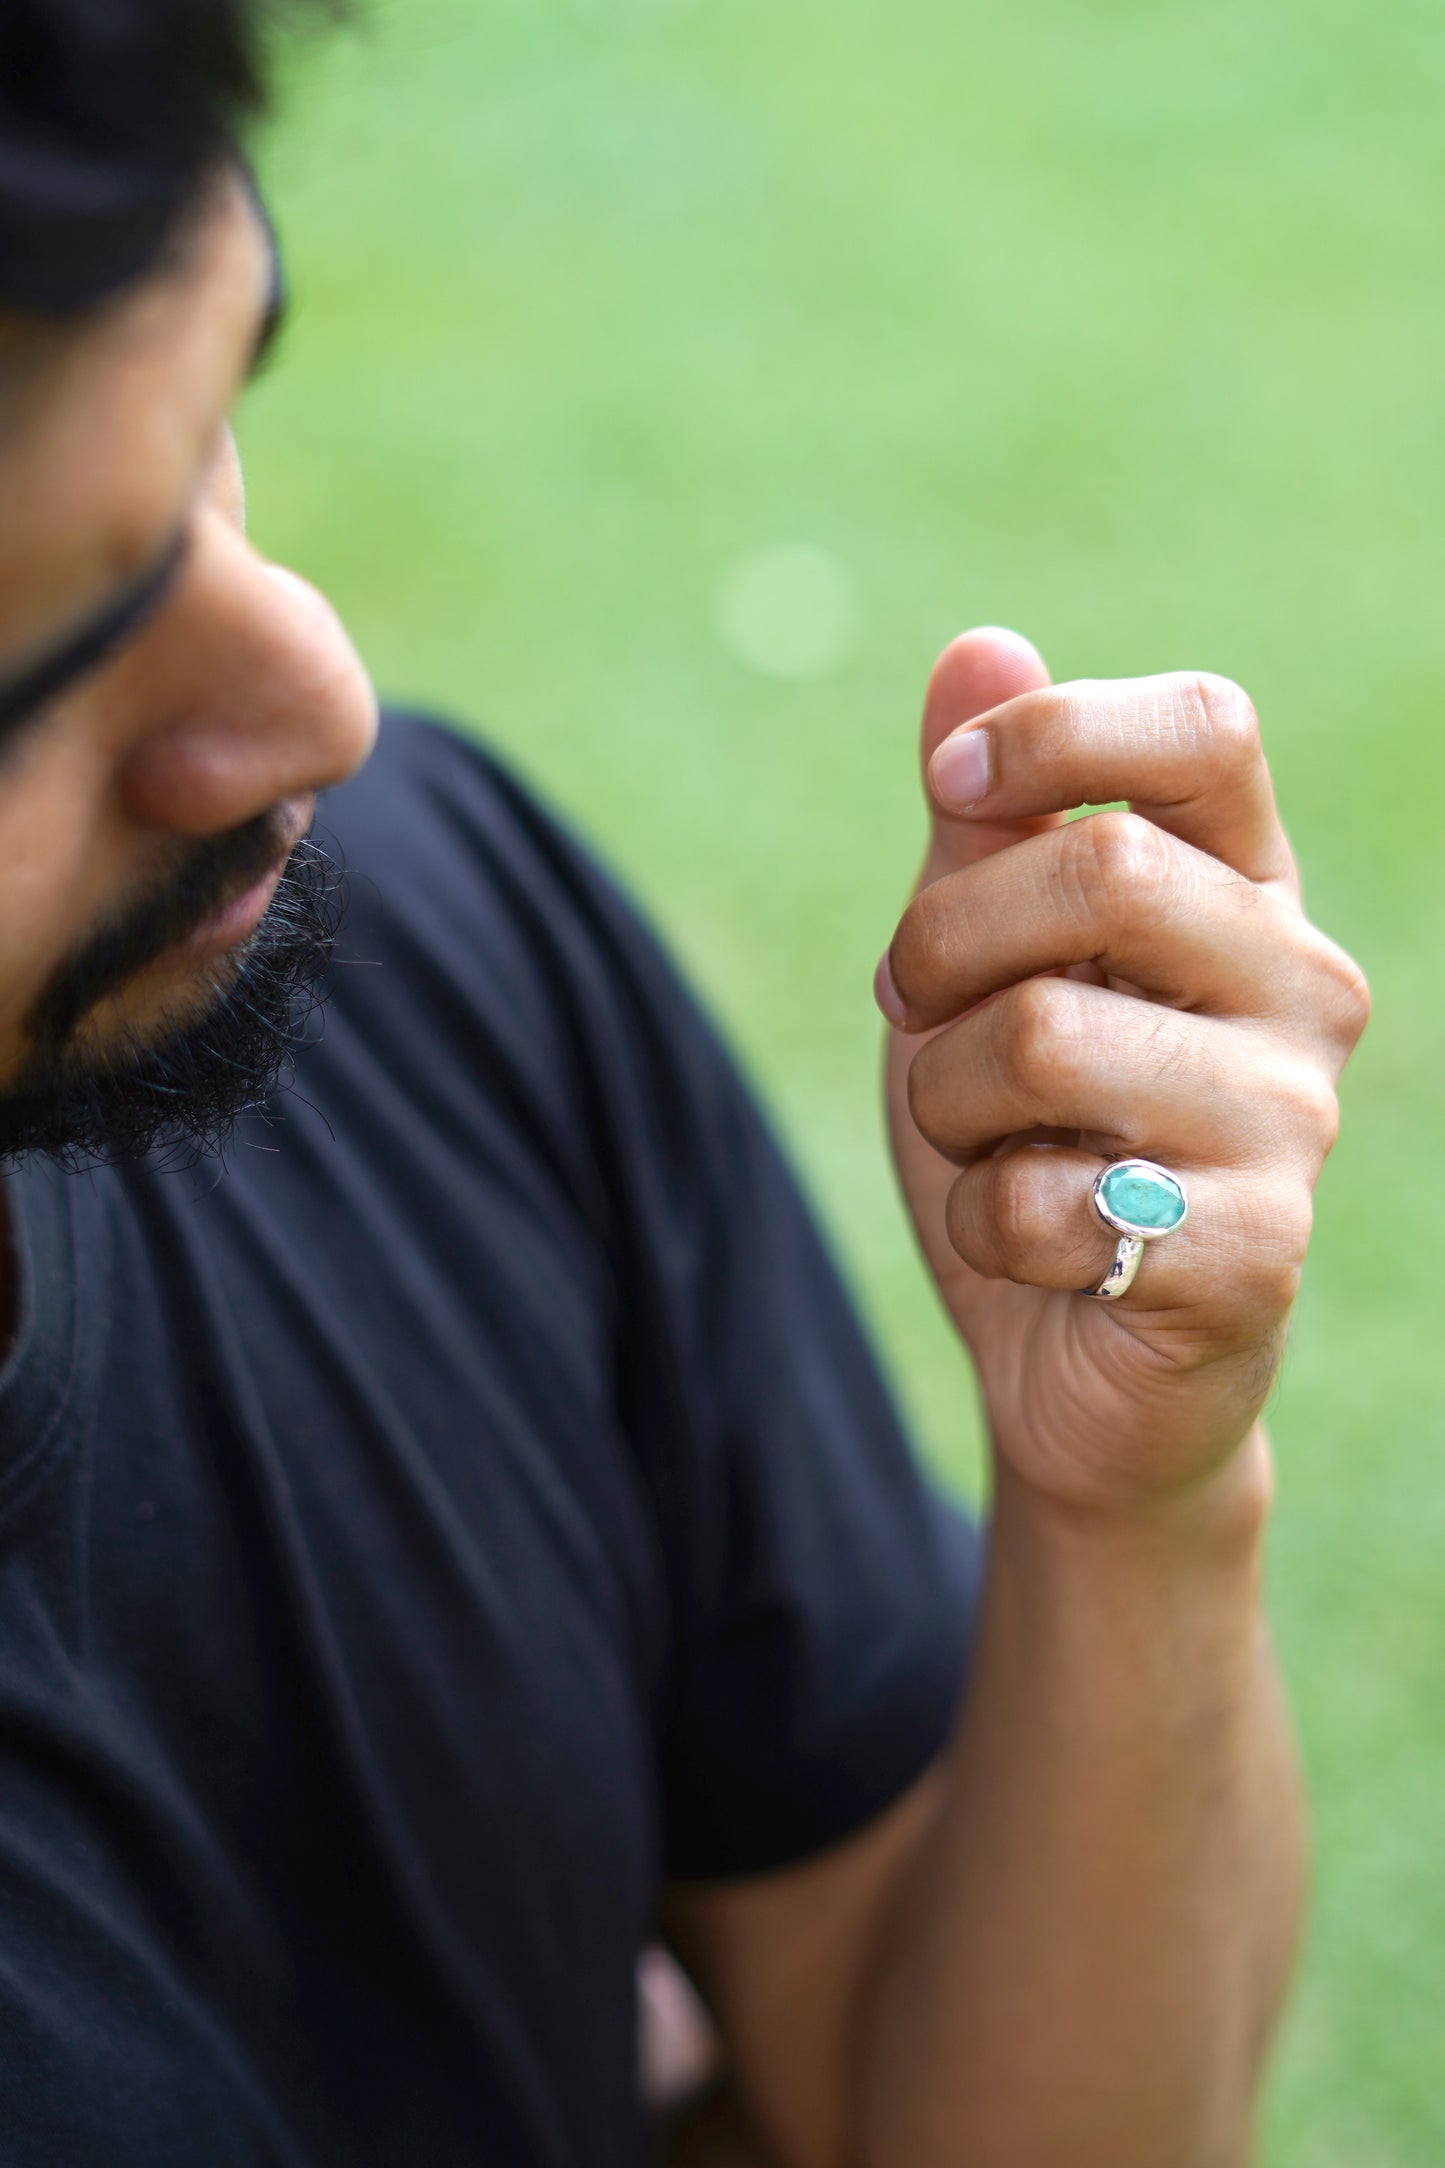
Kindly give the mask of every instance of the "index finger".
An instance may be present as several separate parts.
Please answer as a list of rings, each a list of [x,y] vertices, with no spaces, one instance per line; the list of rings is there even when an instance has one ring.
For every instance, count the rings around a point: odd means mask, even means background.
[[[1298,886],[1293,856],[1279,819],[1254,707],[1237,685],[1206,673],[1175,673],[1129,681],[1080,681],[1024,693],[954,731],[936,747],[927,769],[930,795],[938,810],[955,819],[1010,821],[1125,800],[1135,812],[1257,882]]]

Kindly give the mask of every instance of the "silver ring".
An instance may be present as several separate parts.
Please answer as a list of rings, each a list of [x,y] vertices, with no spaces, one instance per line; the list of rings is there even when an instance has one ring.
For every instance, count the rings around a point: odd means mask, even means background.
[[[1114,1261],[1101,1283],[1083,1291],[1099,1300],[1115,1301],[1128,1291],[1136,1276],[1146,1243],[1175,1232],[1186,1221],[1190,1203],[1182,1180],[1165,1167],[1145,1159],[1131,1158],[1111,1162],[1102,1167],[1092,1186],[1092,1203],[1099,1218],[1120,1237]]]

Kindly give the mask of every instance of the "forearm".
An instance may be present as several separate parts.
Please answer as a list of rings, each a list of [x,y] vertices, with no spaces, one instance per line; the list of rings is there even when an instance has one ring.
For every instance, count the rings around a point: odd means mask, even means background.
[[[859,2151],[869,2168],[1232,2168],[1246,2157],[1250,2097],[1290,1965],[1302,1884],[1301,1814],[1288,1728],[1259,1611],[1258,1584],[1264,1482],[1253,1479],[1263,1442],[1232,1471],[1228,1496],[1213,1490],[1123,1527],[1068,1522],[1007,1482],[999,1497],[976,1661],[941,1816],[898,1897],[868,2002],[860,2045]]]
[[[738,1891],[695,1894],[681,1920],[758,2125],[791,2168],[1237,2168],[1247,2153],[1250,2107],[1292,1956],[1302,1885],[1299,1785],[1258,1601],[1268,1453],[1254,1425],[1275,1374],[1310,1232],[1312,1191],[1337,1130],[1337,1078],[1369,1015],[1359,968],[1305,920],[1252,709],[1240,688],[1200,673],[1055,688],[1028,643],[984,629],[952,644],[929,681],[921,746],[931,819],[926,863],[874,981],[889,1029],[885,1083],[895,1162],[925,1258],[975,1363],[1002,1467],[982,1618],[957,1742],[901,1802],[835,1853]],[[1111,1162],[1165,1158],[1139,1282],[1105,1284],[1128,1223],[1101,1207],[1099,1181]],[[1067,817],[1116,800],[1130,809]]]

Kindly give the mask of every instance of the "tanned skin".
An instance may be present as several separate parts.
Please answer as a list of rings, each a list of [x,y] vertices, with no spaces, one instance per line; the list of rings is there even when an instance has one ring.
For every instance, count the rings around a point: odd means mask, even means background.
[[[1336,1082],[1368,1014],[1361,973],[1306,919],[1249,700],[1229,682],[1196,674],[1052,688],[1036,651],[1016,635],[980,630],[957,641],[936,666],[923,713],[928,858],[880,974],[892,1153],[926,1260],[982,1383],[993,1446],[994,1508],[983,1612],[956,1735],[945,1757],[878,1821],[818,1860],[746,1883],[669,1891],[667,1929],[720,2026],[740,2108],[686,2142],[785,2168],[1238,2168],[1294,1945],[1303,1882],[1300,1790],[1260,1601],[1260,1553],[1271,1496],[1270,1450],[1261,1424],[1309,1236],[1311,1192],[1336,1130]],[[242,188],[218,183],[185,261],[76,333],[0,436],[0,681],[21,672],[187,527],[182,575],[145,628],[7,744],[0,773],[0,1095],[24,1070],[35,1003],[95,931],[166,877],[179,851],[272,812],[285,824],[366,757],[376,722],[371,689],[334,617],[316,592],[265,563],[244,539],[240,475],[226,421],[265,307],[265,239]],[[1112,1307],[1088,1300],[1115,1248],[1089,1207],[1089,1183],[1106,1156],[1158,1158],[1189,1184],[1189,1223],[1148,1251],[1132,1293]],[[80,1026],[95,1054],[204,1012],[226,964],[172,958],[113,991]],[[987,748],[958,807],[960,734]],[[1131,808],[1065,824],[1070,808],[1120,801]]]
[[[1260,1558],[1273,1481],[1261,1411],[1276,1373],[1311,1229],[1311,1193],[1337,1130],[1337,1079],[1368,1018],[1359,969],[1307,921],[1250,702],[1236,686],[1206,674],[1051,687],[1040,657],[1018,636],[983,629],[959,639],[937,664],[925,705],[922,752],[931,831],[924,871],[879,973],[892,1151],[922,1249],[981,1379],[991,1432],[995,1504],[982,1620],[957,1733],[946,1759],[879,1823],[827,1858],[751,1886],[674,1892],[672,1931],[732,2041],[740,2101],[733,2144],[796,2168],[1238,2168],[1249,2156],[1251,2109],[1290,1969],[1303,1890],[1303,1821],[1296,1764],[1260,1601]],[[1162,1160],[1188,1183],[1190,1220],[1147,1252],[1132,1292],[1108,1306],[1078,1292],[1103,1278],[1116,1241],[1091,1213],[1089,1185],[1107,1156]],[[966,812],[944,795],[963,732],[987,740]],[[1131,810],[1065,821],[1069,809],[1124,800]]]

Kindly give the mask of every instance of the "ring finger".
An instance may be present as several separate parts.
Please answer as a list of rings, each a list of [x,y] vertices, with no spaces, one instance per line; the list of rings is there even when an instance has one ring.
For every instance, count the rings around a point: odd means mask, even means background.
[[[1092,1184],[1104,1162],[1099,1155],[1069,1147],[1024,1144],[976,1162],[961,1175],[947,1198],[946,1225],[952,1247],[981,1276],[1049,1290],[1096,1290],[1114,1260],[1120,1237],[1099,1219],[1092,1202]],[[1211,1310],[1237,1309],[1242,1318],[1291,1302],[1310,1231],[1308,1186],[1279,1169],[1264,1192],[1258,1179],[1247,1183],[1216,1170],[1189,1171],[1190,1217],[1173,1233],[1146,1246],[1136,1282],[1120,1300],[1120,1308],[1159,1310],[1206,1304]]]

